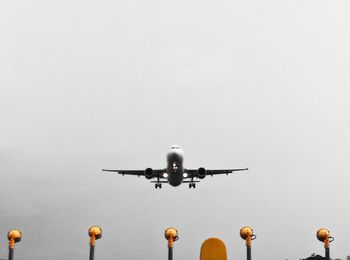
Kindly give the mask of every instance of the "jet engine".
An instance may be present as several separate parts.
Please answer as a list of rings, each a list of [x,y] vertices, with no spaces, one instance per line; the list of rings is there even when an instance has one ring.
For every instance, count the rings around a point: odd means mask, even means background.
[[[144,174],[147,180],[148,179],[152,179],[153,175],[153,169],[151,168],[147,168],[146,170],[145,168]]]
[[[202,167],[197,170],[197,175],[199,179],[204,179],[207,173],[206,169]]]

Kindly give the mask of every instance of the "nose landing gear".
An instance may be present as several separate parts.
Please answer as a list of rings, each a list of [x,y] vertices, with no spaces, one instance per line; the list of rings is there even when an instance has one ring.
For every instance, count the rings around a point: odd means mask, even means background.
[[[156,183],[155,185],[155,189],[159,188],[160,190],[162,188],[162,184],[160,183]]]

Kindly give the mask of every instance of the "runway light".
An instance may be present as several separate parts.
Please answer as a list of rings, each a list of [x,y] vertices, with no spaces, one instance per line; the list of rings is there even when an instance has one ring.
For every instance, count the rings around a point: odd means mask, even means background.
[[[8,232],[8,239],[11,244],[12,241],[13,245],[13,246],[15,245],[13,244],[21,241],[21,236],[22,236],[20,231],[15,229],[14,229]]]
[[[98,226],[94,225],[89,228],[88,233],[90,237],[90,249],[89,260],[94,260],[95,244],[95,242],[98,238],[99,240],[102,236],[102,228]]]
[[[168,242],[168,246],[172,247],[174,242],[174,241],[178,240],[178,232],[175,228],[171,227],[165,230],[165,234],[164,234],[166,239],[167,239],[169,243]]]
[[[183,175],[184,178],[187,178],[188,176],[187,172],[186,174],[185,172]]]
[[[16,243],[21,241],[22,233],[18,230],[14,229],[10,231],[9,231],[7,236],[9,241],[9,255],[8,259],[11,260],[13,259],[14,250],[15,244]]]
[[[168,173],[163,173],[163,177],[166,178],[168,177]]]
[[[324,228],[320,228],[317,232],[316,235],[317,239],[322,242],[324,243],[325,253],[326,259],[329,260],[330,258],[330,250],[329,245],[334,239],[334,238],[330,236],[330,231]]]
[[[316,234],[318,240],[322,242],[324,242],[329,239],[330,235],[330,233],[327,229],[323,228],[322,228],[318,230]]]
[[[88,233],[91,239],[90,240],[90,245],[95,245],[95,240],[100,239],[102,236],[102,228],[98,226],[95,225],[90,227]]]
[[[257,237],[253,234],[253,230],[249,226],[245,226],[241,228],[240,233],[241,238],[245,240],[246,241],[247,253],[247,260],[251,260],[251,241],[255,239]]]
[[[173,246],[175,241],[178,240],[178,232],[175,228],[171,227],[167,229],[166,229],[164,234],[166,239],[167,239],[168,243],[168,260],[172,260],[173,258]]]
[[[249,226],[245,226],[241,228],[240,233],[241,238],[245,240],[252,237],[253,236],[253,232],[252,228],[249,227]]]

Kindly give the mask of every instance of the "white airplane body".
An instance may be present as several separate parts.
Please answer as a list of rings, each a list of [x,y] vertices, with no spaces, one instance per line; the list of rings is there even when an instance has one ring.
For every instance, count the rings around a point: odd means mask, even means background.
[[[164,169],[157,169],[147,168],[144,170],[116,170],[104,169],[101,171],[116,172],[120,174],[125,175],[145,176],[146,179],[151,179],[156,178],[156,181],[150,181],[155,184],[155,188],[161,188],[163,183],[167,183],[173,186],[178,186],[183,183],[189,183],[189,188],[195,188],[197,182],[200,182],[195,178],[204,179],[208,175],[229,174],[235,171],[241,171],[248,170],[248,168],[233,169],[209,170],[202,167],[195,169],[185,169],[183,166],[183,151],[179,145],[173,145],[170,150],[167,154],[167,167]]]

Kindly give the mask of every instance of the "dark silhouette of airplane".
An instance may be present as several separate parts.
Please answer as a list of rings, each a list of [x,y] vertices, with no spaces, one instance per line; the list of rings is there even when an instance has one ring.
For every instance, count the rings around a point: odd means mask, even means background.
[[[236,171],[241,171],[248,170],[248,168],[230,169],[206,169],[202,167],[195,169],[187,169],[183,167],[183,151],[179,145],[173,145],[167,155],[167,167],[164,169],[157,169],[147,168],[144,170],[125,170],[103,169],[102,171],[112,172],[116,172],[123,175],[145,176],[146,179],[151,179],[155,178],[156,180],[150,182],[155,183],[155,188],[162,188],[162,183],[167,183],[173,186],[178,186],[183,183],[189,183],[189,188],[194,188],[199,181],[194,179],[204,179],[208,175],[212,176],[214,175],[225,174],[227,175]]]

